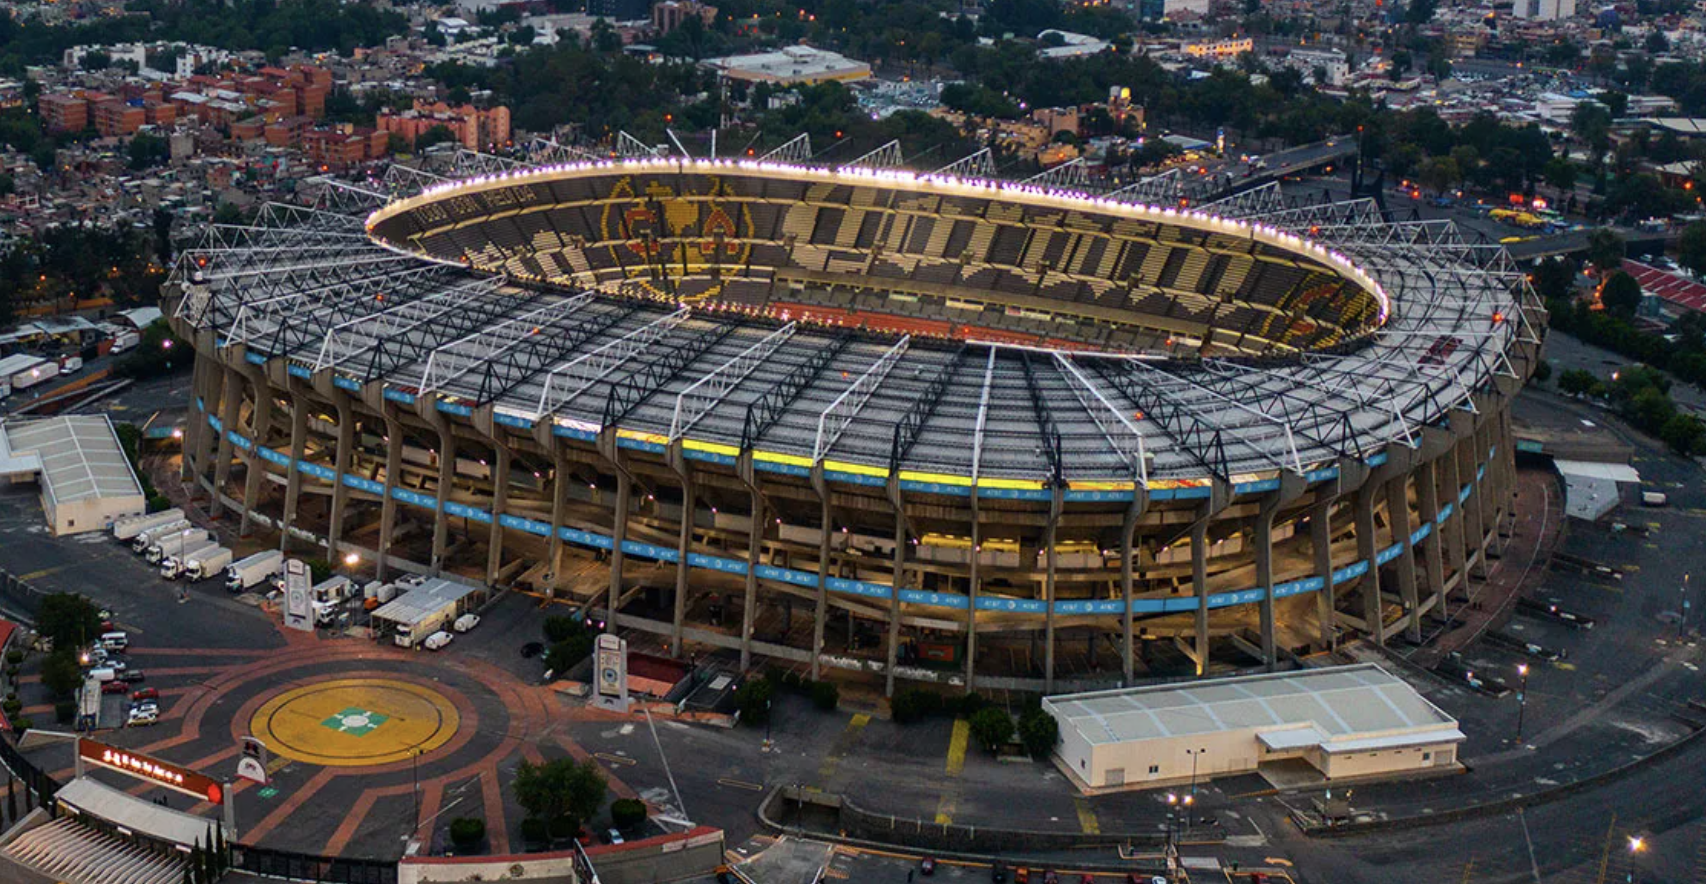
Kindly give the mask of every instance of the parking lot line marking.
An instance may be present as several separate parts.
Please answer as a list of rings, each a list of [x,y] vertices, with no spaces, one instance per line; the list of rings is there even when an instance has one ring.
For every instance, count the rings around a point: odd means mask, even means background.
[[[1082,833],[1089,835],[1100,835],[1099,822],[1087,799],[1080,797],[1075,797],[1074,802]]]
[[[951,791],[943,793],[939,800],[937,811],[933,821],[938,825],[951,825],[953,816],[957,806],[957,796]]]
[[[720,785],[751,791],[763,791],[764,787],[760,784],[752,783],[740,780],[729,778],[720,778],[716,782]]]
[[[637,760],[630,758],[607,753],[599,752],[601,753],[594,753],[594,757],[607,762],[620,765],[630,766],[637,765]]]
[[[827,787],[838,767],[839,762],[847,753],[871,718],[867,713],[854,714],[842,733],[820,763],[819,776],[821,782]]]
[[[961,717],[954,722],[946,763],[946,774],[950,777],[957,777],[961,775],[964,767],[969,739],[969,722]]]
[[[54,566],[26,573],[18,577],[19,580],[28,581],[39,579],[53,574],[63,569],[66,566]]]

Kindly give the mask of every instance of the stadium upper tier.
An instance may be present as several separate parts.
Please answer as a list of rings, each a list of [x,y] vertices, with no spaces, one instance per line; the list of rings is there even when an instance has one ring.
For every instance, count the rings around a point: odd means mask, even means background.
[[[696,160],[646,161],[558,166],[450,182],[398,201],[337,184],[360,211],[272,209],[267,225],[217,230],[216,247],[200,251],[177,316],[258,363],[285,358],[292,374],[464,416],[489,411],[494,422],[588,440],[613,431],[625,446],[657,449],[677,443],[704,456],[753,459],[863,481],[897,474],[921,482],[1019,488],[1167,487],[1307,471],[1342,456],[1369,458],[1391,442],[1410,443],[1511,370],[1506,353],[1526,331],[1519,306],[1521,281],[1499,249],[1464,245],[1447,223],[1386,223],[1366,201],[1286,210],[1266,191],[1183,212],[1080,194],[906,173]]]
[[[708,162],[658,162],[619,167],[589,164],[455,183],[389,206],[369,219],[369,230],[378,241],[434,259],[557,286],[640,293],[689,305],[766,304],[820,317],[856,315],[865,326],[909,332],[915,319],[936,319],[982,329],[980,336],[1075,349],[1258,355],[1335,347],[1366,338],[1387,316],[1385,296],[1375,282],[1342,257],[1281,231],[1218,218],[1011,185],[881,171],[862,172]],[[1014,318],[1036,320],[1032,329],[1015,328]]]

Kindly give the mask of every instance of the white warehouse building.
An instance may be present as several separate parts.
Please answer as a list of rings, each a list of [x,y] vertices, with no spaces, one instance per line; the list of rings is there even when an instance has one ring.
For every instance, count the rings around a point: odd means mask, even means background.
[[[1056,761],[1082,791],[1160,786],[1223,775],[1260,772],[1264,765],[1311,765],[1323,779],[1372,778],[1458,768],[1457,747],[1465,738],[1454,720],[1404,682],[1373,663],[1048,697],[1042,703],[1061,728]]]

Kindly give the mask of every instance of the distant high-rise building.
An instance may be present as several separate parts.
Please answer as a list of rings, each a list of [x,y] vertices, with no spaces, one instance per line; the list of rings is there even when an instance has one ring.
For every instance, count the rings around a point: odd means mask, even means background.
[[[1513,7],[1513,15],[1518,18],[1545,21],[1551,21],[1574,17],[1576,13],[1576,0],[1515,0]]]

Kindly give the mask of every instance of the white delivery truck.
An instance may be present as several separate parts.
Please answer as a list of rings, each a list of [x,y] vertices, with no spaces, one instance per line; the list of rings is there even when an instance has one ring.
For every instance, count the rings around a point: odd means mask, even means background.
[[[61,358],[59,364],[59,369],[61,374],[72,374],[79,370],[83,367],[84,361],[80,355],[65,356]]]
[[[140,341],[140,334],[137,330],[124,329],[113,335],[113,341],[110,352],[114,354],[121,353],[138,345]]]
[[[390,601],[396,596],[397,588],[394,584],[376,580],[368,583],[363,587],[364,605],[365,610],[371,611]]]
[[[113,525],[113,533],[115,538],[121,541],[130,540],[143,531],[185,519],[183,509],[173,508],[154,513],[137,515],[116,520]]]
[[[139,532],[131,538],[131,544],[133,551],[139,554],[144,553],[152,543],[166,535],[193,527],[187,519],[179,518],[162,525],[158,525]]]
[[[217,540],[204,538],[182,546],[179,550],[162,557],[159,570],[162,577],[174,580],[182,576],[187,567],[188,562],[204,555],[211,555],[219,546]]]
[[[41,382],[50,379],[58,374],[59,368],[58,363],[27,354],[16,354],[0,360],[0,379],[4,379],[14,390],[22,390]]]
[[[176,556],[183,552],[201,545],[210,537],[205,529],[191,527],[163,536],[148,546],[144,553],[145,560],[151,564],[160,564],[166,557]]]
[[[231,564],[226,569],[226,587],[229,592],[240,593],[263,583],[282,571],[284,558],[282,552],[275,550],[268,550],[253,554]]]
[[[233,561],[233,553],[228,547],[220,546],[209,552],[186,560],[183,578],[190,582],[199,582],[221,573]]]
[[[332,625],[345,602],[353,596],[357,589],[356,584],[350,578],[343,576],[334,576],[312,587],[310,597],[316,625],[323,626]]]

